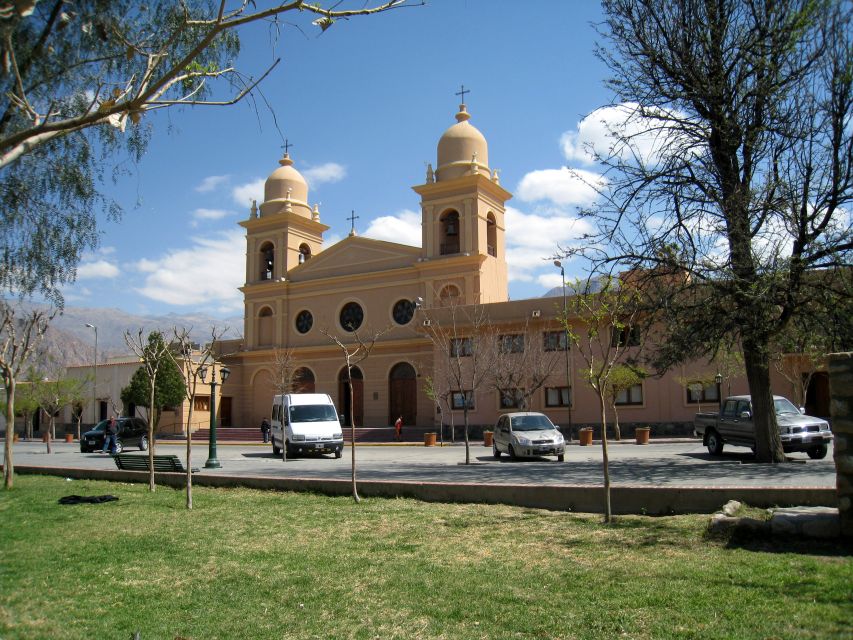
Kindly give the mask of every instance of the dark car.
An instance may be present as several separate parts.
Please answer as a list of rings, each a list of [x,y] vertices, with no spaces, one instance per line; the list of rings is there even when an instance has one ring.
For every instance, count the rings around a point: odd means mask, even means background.
[[[142,451],[148,450],[148,426],[145,420],[135,417],[122,417],[116,419],[118,428],[116,453],[121,453],[126,446],[138,447]],[[85,453],[103,449],[105,431],[109,420],[103,420],[91,430],[82,434],[80,441],[80,450]]]

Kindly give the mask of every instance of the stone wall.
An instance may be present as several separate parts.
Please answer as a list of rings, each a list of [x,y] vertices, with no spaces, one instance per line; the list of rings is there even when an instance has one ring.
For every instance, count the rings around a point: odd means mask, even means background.
[[[853,538],[853,353],[830,354],[828,364],[830,383],[832,428],[834,437],[834,459],[836,467],[838,501],[842,535]]]

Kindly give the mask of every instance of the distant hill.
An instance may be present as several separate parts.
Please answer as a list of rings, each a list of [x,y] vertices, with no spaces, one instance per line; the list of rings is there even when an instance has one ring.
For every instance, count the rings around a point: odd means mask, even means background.
[[[129,350],[124,339],[125,331],[137,332],[141,327],[145,335],[154,330],[161,330],[168,338],[174,327],[190,329],[192,340],[202,343],[209,341],[214,325],[218,330],[227,329],[222,337],[228,339],[242,337],[243,323],[242,316],[223,319],[201,314],[169,314],[161,316],[134,315],[118,309],[104,308],[90,308],[66,306],[62,314],[55,317],[49,327],[42,346],[54,362],[63,366],[91,364],[93,360],[95,332],[85,324],[92,324],[98,328],[98,341],[99,361],[111,356],[129,354]],[[47,308],[42,305],[28,304],[28,308]]]

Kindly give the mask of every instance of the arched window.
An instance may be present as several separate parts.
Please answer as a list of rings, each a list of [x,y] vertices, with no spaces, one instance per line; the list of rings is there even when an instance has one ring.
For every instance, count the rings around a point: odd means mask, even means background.
[[[453,284],[445,286],[440,292],[439,297],[439,305],[443,307],[451,306],[460,302],[460,289]]]
[[[299,257],[298,259],[300,265],[305,262],[311,258],[311,250],[308,245],[303,243],[299,248]]]
[[[259,267],[260,275],[260,280],[272,280],[274,272],[274,245],[270,242],[266,242],[261,245],[259,253],[260,263]]]
[[[258,346],[267,346],[272,345],[274,332],[273,313],[271,307],[265,306],[258,312],[257,333],[257,342]]]
[[[301,367],[294,372],[293,381],[294,392],[299,393],[315,393],[315,377],[313,372],[307,367]]]
[[[487,250],[488,254],[494,257],[497,257],[497,230],[495,218],[493,213],[489,212],[487,216]]]
[[[460,248],[460,244],[459,240],[460,236],[460,223],[458,211],[450,210],[442,215],[441,220],[441,231],[440,254],[445,255],[459,253]]]

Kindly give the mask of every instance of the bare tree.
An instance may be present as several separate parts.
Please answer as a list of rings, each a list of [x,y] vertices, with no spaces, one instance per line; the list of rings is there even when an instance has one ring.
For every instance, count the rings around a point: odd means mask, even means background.
[[[600,202],[586,212],[598,230],[576,251],[590,259],[593,270],[632,269],[648,278],[646,292],[655,294],[654,310],[666,325],[667,339],[658,346],[657,367],[671,366],[710,354],[726,336],[734,336],[742,350],[754,411],[757,460],[768,462],[784,462],[770,384],[771,343],[800,309],[838,299],[837,284],[851,265],[853,229],[849,223],[849,207],[853,197],[853,128],[849,127],[853,101],[851,3],[802,0],[719,0],[605,0],[599,55],[613,73],[608,83],[620,102],[608,110],[622,116],[606,146],[588,148],[603,168]]]
[[[84,381],[79,379],[62,377],[65,372],[56,367],[52,372],[47,372],[41,380],[37,380],[32,383],[32,390],[33,396],[48,418],[49,423],[47,431],[47,453],[52,453],[52,440],[56,439],[55,428],[55,417],[63,408],[82,396],[84,388]]]
[[[15,393],[17,380],[21,372],[27,365],[34,351],[43,338],[53,314],[47,314],[43,311],[35,310],[18,315],[19,309],[0,299],[0,371],[6,391],[6,420],[7,428],[4,446],[4,488],[11,489],[14,484],[14,469],[12,448],[15,419]]]
[[[356,425],[354,417],[354,400],[353,391],[352,368],[357,366],[368,358],[373,350],[378,339],[393,328],[389,326],[373,332],[367,330],[366,334],[371,337],[364,339],[356,329],[351,330],[346,341],[324,328],[319,331],[340,348],[344,358],[347,374],[349,401],[349,418],[351,429],[351,444],[352,492],[355,502],[361,502],[357,489],[356,458]],[[286,443],[282,442],[283,449],[286,449]]]
[[[520,332],[509,332],[496,336],[494,343],[493,363],[489,383],[502,397],[506,394],[511,394],[508,400],[517,401],[520,410],[528,411],[534,395],[543,388],[557,368],[564,361],[564,354],[559,351],[547,349],[540,330],[532,327],[527,320]]]
[[[203,367],[212,365],[215,361],[213,352],[214,346],[226,331],[227,327],[220,330],[213,326],[211,330],[211,340],[198,350],[194,349],[194,344],[190,337],[191,329],[173,328],[174,340],[171,348],[166,351],[167,355],[174,363],[178,369],[184,381],[185,387],[185,395],[188,401],[188,407],[185,426],[186,436],[186,508],[191,511],[193,507],[192,480],[192,416],[200,372]]]
[[[632,388],[641,383],[646,376],[646,372],[637,366],[622,364],[615,365],[611,372],[606,385],[608,398],[614,417],[613,429],[614,433],[614,439],[621,442],[621,431],[619,421],[618,407],[620,395],[624,393],[629,392]]]
[[[148,408],[148,426],[149,490],[155,492],[154,457],[155,453],[155,391],[157,375],[165,358],[169,358],[169,346],[163,339],[151,339],[155,335],[150,333],[147,338],[143,338],[143,329],[140,328],[135,336],[127,330],[124,335],[125,341],[128,346],[140,359],[149,381],[150,387],[150,392]]]
[[[576,326],[568,328],[570,338],[583,362],[582,376],[596,393],[599,402],[605,498],[605,523],[612,519],[610,490],[609,459],[607,429],[607,396],[611,377],[619,365],[636,354],[637,336],[638,331],[639,295],[635,289],[614,278],[599,280],[600,287],[593,293],[589,282],[575,285],[576,294],[569,299],[569,309],[578,319]]]
[[[487,385],[494,362],[494,332],[484,306],[478,304],[463,306],[451,300],[448,307],[433,311],[423,310],[423,314],[429,321],[424,327],[427,335],[437,351],[436,362],[445,361],[438,367],[446,375],[450,388],[451,411],[461,408],[463,412],[465,451],[465,464],[470,464],[469,413],[478,391]],[[445,316],[445,310],[447,316],[443,326],[441,321]]]

